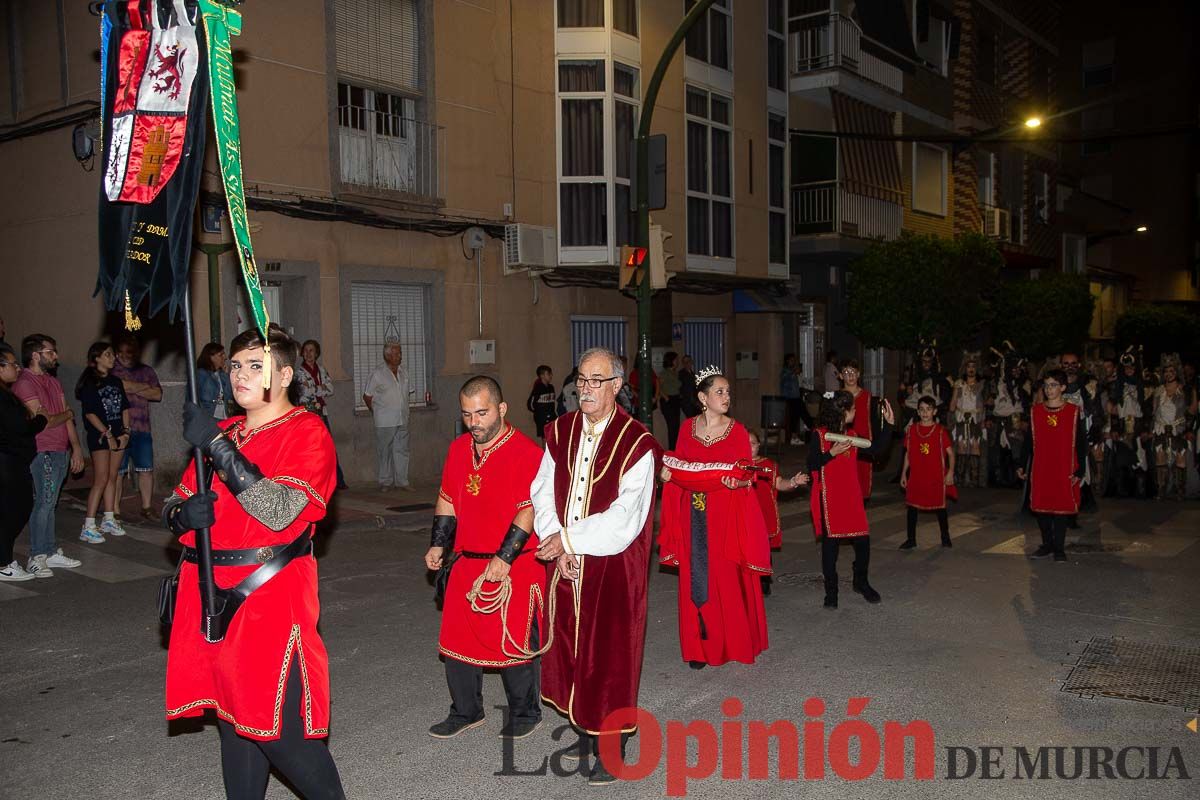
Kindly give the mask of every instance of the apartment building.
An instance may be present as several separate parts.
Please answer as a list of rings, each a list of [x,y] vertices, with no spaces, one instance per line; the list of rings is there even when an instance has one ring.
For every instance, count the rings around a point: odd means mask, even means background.
[[[690,3],[629,0],[255,0],[242,6],[245,32],[234,43],[242,122],[244,175],[257,255],[271,317],[299,338],[319,339],[336,388],[331,405],[334,433],[351,480],[372,480],[372,423],[360,395],[386,339],[400,339],[413,385],[413,477],[432,481],[457,424],[456,388],[472,373],[493,373],[505,386],[512,421],[534,433],[524,403],[538,363],[551,365],[560,384],[580,351],[600,343],[634,356],[635,304],[616,289],[618,254],[629,237],[630,149],[646,80]],[[760,394],[776,392],[787,326],[801,304],[788,287],[786,156],[789,109],[784,0],[718,0],[669,67],[653,118],[653,132],[667,135],[667,206],[651,215],[669,234],[671,289],[654,296],[655,354],[672,347],[735,377],[736,415],[756,425]],[[69,380],[90,341],[119,331],[121,319],[91,297],[95,270],[97,177],[85,153],[75,159],[72,144],[84,145],[98,97],[98,23],[85,4],[1,2],[4,43],[0,164],[20,192],[4,197],[5,289],[0,304],[11,338],[38,329],[57,336]],[[204,195],[196,236],[209,252],[195,252],[191,294],[198,336],[227,340],[248,321],[233,257],[219,252],[228,234],[215,197]],[[172,438],[183,392],[180,326],[147,319],[150,358],[166,379],[166,399],[157,410],[160,466],[178,466],[183,447]],[[210,173],[205,189],[220,190]]]

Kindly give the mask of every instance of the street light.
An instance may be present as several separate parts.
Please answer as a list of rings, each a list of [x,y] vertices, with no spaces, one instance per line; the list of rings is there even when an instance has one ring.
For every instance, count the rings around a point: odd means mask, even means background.
[[[1041,118],[1036,116],[1028,117],[1024,122],[1025,127],[1032,129],[1037,128],[1041,126],[1042,122]]]
[[[1144,233],[1148,231],[1148,226],[1144,225],[1136,227],[1135,232],[1138,233]]]

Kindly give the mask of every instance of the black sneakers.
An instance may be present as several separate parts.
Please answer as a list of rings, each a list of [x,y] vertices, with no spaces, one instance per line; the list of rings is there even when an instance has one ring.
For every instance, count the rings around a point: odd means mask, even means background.
[[[542,719],[514,719],[510,717],[501,730],[499,736],[501,738],[516,739],[522,739],[532,734],[540,725]]]
[[[445,739],[452,738],[466,730],[482,725],[485,720],[484,716],[481,716],[474,721],[457,719],[450,717],[443,721],[432,726],[429,730],[429,735],[434,738]]]
[[[1036,549],[1029,557],[1033,559],[1040,559],[1053,555],[1053,548],[1043,544]]]

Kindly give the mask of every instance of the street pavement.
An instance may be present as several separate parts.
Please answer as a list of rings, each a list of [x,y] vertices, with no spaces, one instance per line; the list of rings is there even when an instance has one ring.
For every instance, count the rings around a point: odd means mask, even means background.
[[[1016,516],[1017,493],[1003,490],[966,490],[950,516],[954,548],[942,549],[933,516],[922,516],[917,550],[902,553],[904,509],[898,489],[879,473],[869,511],[872,533],[871,580],[884,602],[872,607],[850,590],[850,549],[841,552],[841,608],[825,611],[805,489],[783,500],[784,548],[775,555],[776,578],[766,602],[771,646],[755,664],[691,670],[680,660],[676,628],[677,577],[653,567],[641,706],[658,719],[665,751],[683,752],[677,721],[706,720],[718,733],[727,724],[789,720],[803,732],[806,699],[821,698],[831,755],[823,779],[778,780],[775,747],[770,750],[770,780],[750,780],[734,750],[724,746],[713,776],[684,783],[689,797],[942,798],[1194,798],[1200,796],[1200,735],[1186,729],[1200,702],[1200,619],[1195,612],[1200,556],[1200,503],[1107,501],[1069,534],[1069,563],[1027,560],[1038,534],[1033,520]],[[166,651],[153,606],[158,582],[176,563],[171,537],[154,525],[126,523],[129,536],[92,547],[76,541],[81,512],[77,497],[66,495],[60,508],[60,545],[85,563],[47,580],[0,584],[0,798],[222,798],[216,729],[210,724],[164,722],[162,690]],[[544,775],[535,774],[544,759],[573,741],[559,716],[547,707],[542,727],[506,751],[499,737],[503,693],[497,675],[485,677],[488,723],[451,740],[433,740],[425,730],[447,714],[448,700],[436,648],[438,617],[424,564],[433,488],[411,493],[342,493],[319,545],[323,633],[331,656],[333,718],[331,743],[349,798],[572,797],[592,793],[624,798],[656,797],[680,789],[681,764],[666,757],[643,780],[596,788],[552,758]],[[904,780],[885,780],[882,764],[863,780],[846,780],[831,767],[850,698],[870,698],[860,718],[882,736],[886,721],[927,721],[936,739],[933,779],[914,780],[911,743]],[[1143,695],[1154,702],[1076,695],[1061,690],[1088,643],[1103,637],[1180,648],[1183,660],[1154,673]],[[1052,753],[1049,779],[1013,778],[1016,747],[1156,747],[1160,773],[1175,747],[1190,779],[1055,778]],[[996,758],[1006,777],[949,779],[948,748],[1005,747]],[[630,744],[630,761],[651,737],[645,730]],[[294,797],[275,778],[267,797]],[[743,712],[722,713],[725,698],[741,700]],[[789,451],[784,463],[800,464],[799,449]],[[966,754],[956,751],[955,771],[961,775]],[[702,756],[692,741],[688,764]]]

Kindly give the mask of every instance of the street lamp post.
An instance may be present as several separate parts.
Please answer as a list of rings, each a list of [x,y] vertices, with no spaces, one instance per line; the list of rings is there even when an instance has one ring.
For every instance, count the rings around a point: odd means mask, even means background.
[[[699,0],[686,15],[678,28],[668,42],[647,86],[636,141],[636,219],[634,245],[645,248],[649,247],[649,141],[652,115],[661,84],[671,60],[690,29],[708,10],[715,0]],[[653,392],[653,382],[650,359],[651,282],[648,265],[641,272],[637,287],[639,376],[639,414],[642,422],[649,426],[652,422],[651,407]]]

